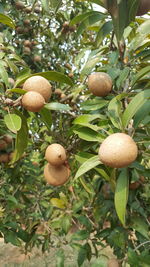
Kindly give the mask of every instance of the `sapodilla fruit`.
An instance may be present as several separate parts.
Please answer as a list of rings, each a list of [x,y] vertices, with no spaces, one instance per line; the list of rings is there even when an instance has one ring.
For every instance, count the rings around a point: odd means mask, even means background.
[[[8,163],[9,161],[9,155],[5,153],[6,154],[1,154],[0,157],[0,163]]]
[[[107,267],[119,267],[119,264],[117,260],[115,259],[110,259],[108,262]]]
[[[141,16],[145,14],[149,11],[150,11],[150,0],[140,0],[140,2],[139,7],[137,12],[137,16]]]
[[[4,140],[0,139],[0,150],[5,150],[7,147],[7,142]]]
[[[23,86],[23,90],[30,91],[34,91],[40,93],[44,98],[47,103],[48,101],[51,96],[52,91],[51,89],[51,85],[48,81],[48,80],[42,77],[37,75],[38,76],[33,76],[27,79],[24,84]]]
[[[69,168],[64,165],[56,166],[54,166],[49,163],[47,163],[44,169],[44,175],[45,179],[47,182],[49,184],[53,186],[58,186],[62,185],[67,182],[68,178],[69,178],[70,172]]]
[[[42,95],[37,92],[33,91],[30,91],[28,92],[23,96],[22,101],[22,105],[26,110],[34,112],[39,112],[43,107],[45,103],[45,101]]]
[[[89,74],[88,81],[88,87],[89,89],[94,95],[102,97],[107,96],[110,92],[112,88],[112,80],[110,76],[106,73],[102,72],[98,72],[94,73],[90,75]]]
[[[137,156],[138,152],[137,146],[133,139],[128,135],[123,133],[114,133],[116,134],[112,134],[105,139],[100,146],[99,151],[99,158],[101,162],[108,166],[115,168],[122,168],[127,166],[134,162]]]
[[[12,136],[8,135],[4,135],[3,139],[7,144],[11,144],[13,140]]]
[[[52,165],[57,166],[61,165],[65,162],[66,158],[66,152],[63,146],[59,144],[55,144],[57,143],[53,144],[52,144],[48,146],[45,153],[45,157],[48,162]]]

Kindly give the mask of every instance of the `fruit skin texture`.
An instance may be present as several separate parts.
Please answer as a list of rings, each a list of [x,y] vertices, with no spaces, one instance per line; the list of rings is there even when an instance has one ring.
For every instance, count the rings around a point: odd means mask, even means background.
[[[141,16],[145,14],[149,11],[150,11],[150,1],[148,0],[140,0],[140,2],[139,7],[137,12],[137,16]]]
[[[119,264],[117,260],[115,259],[110,259],[108,262],[108,263],[107,267],[119,267]]]
[[[59,144],[52,144],[48,146],[46,150],[45,155],[46,159],[51,165],[58,166],[64,163],[66,159],[66,152],[64,148],[64,147]]]
[[[51,88],[51,84],[48,82],[49,81],[41,76],[33,76],[29,78],[25,81],[25,82],[23,86],[23,90],[30,91],[34,91],[40,93],[44,98],[47,103],[48,101],[51,96],[52,91]]]
[[[99,157],[100,161],[104,163],[106,165],[115,168],[122,168],[127,166],[131,164],[136,159],[138,152],[137,146],[133,139],[128,135],[123,133],[114,133],[116,134],[112,134],[105,139],[100,146],[99,151]]]
[[[49,163],[48,162],[44,168],[44,175],[45,179],[47,182],[49,184],[53,186],[58,186],[63,185],[66,181],[67,183],[68,177],[69,179],[70,172],[69,168],[64,165],[56,166],[54,166]]]
[[[5,153],[6,154],[1,154],[0,157],[0,163],[8,163],[9,161],[9,155]]]
[[[45,101],[42,95],[34,91],[30,91],[28,92],[23,96],[22,101],[22,106],[29,111],[36,112],[40,111],[43,107],[45,103]]]
[[[3,140],[4,138],[4,140],[7,144],[11,144],[13,140],[12,136],[8,135],[4,135]]]
[[[5,150],[7,147],[7,142],[6,141],[1,139],[0,142],[0,150]]]
[[[110,92],[112,88],[112,81],[111,77],[107,74],[103,72],[98,72],[94,73],[90,75],[89,74],[88,81],[88,87],[89,89],[94,95],[103,97],[108,95]]]

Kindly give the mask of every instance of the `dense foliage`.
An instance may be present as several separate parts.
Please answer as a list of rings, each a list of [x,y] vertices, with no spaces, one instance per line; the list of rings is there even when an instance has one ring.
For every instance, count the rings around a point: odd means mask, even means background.
[[[150,241],[149,236],[150,214],[150,144],[149,140],[150,132],[150,68],[149,63],[150,51],[149,47],[150,39],[149,33],[150,21],[149,16],[135,17],[139,1],[114,0],[108,2],[108,10],[102,8],[104,1],[94,0],[85,1],[49,0],[8,1],[2,0],[0,4],[0,98],[1,107],[0,112],[0,202],[0,232],[6,241],[18,246],[25,246],[26,252],[35,246],[42,246],[43,253],[52,246],[57,247],[67,244],[78,251],[78,266],[81,266],[86,259],[91,260],[92,256],[100,257],[101,253],[99,247],[110,246],[121,264],[128,264],[132,267],[148,267],[150,262],[149,249]],[[106,166],[99,161],[98,154],[99,146],[109,134],[123,132],[132,136],[138,147],[138,156],[135,162],[125,168],[116,169]],[[50,143],[59,143],[65,147],[71,172],[69,181],[61,187],[52,187],[46,183],[43,174],[43,170],[46,163],[45,156],[45,150]],[[25,91],[21,89],[24,81],[33,74],[37,73],[49,80],[52,85],[53,94],[50,100],[39,113],[28,112],[21,105],[21,98]],[[108,73],[113,81],[113,89],[107,97],[97,97],[91,94],[87,86],[87,76],[96,70]],[[12,142],[5,142],[7,135],[13,138]],[[61,94],[56,93],[59,87]]]

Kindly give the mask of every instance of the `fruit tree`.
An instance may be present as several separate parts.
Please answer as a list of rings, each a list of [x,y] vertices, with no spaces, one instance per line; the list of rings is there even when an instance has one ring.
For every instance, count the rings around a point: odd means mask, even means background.
[[[35,246],[40,247],[44,253],[51,247],[61,248],[61,253],[57,254],[61,261],[61,266],[66,266],[63,251],[64,246],[68,245],[78,253],[76,266],[82,266],[85,260],[90,262],[96,257],[98,261],[96,266],[117,266],[148,267],[150,262],[149,250],[150,246],[150,170],[150,68],[149,64],[150,52],[149,46],[150,40],[149,30],[150,26],[150,18],[148,12],[150,8],[149,0],[141,0],[40,0],[1,0],[0,11],[0,129],[0,234],[5,241],[29,251]],[[102,247],[111,247],[114,257],[101,257],[103,253]]]

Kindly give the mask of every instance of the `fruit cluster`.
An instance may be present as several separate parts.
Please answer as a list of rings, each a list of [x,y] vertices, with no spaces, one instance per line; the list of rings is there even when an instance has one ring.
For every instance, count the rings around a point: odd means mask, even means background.
[[[62,185],[67,182],[68,179],[70,174],[70,170],[66,162],[66,152],[63,146],[59,144],[52,144],[48,146],[45,153],[45,157],[48,162],[45,167],[44,169],[44,173],[45,179],[47,182],[49,184],[53,186],[58,186]]]
[[[46,79],[41,76],[32,76],[26,80],[23,86],[23,90],[27,91],[23,97],[22,98],[22,106],[29,111],[35,112],[39,112],[43,107],[46,102],[50,99],[52,92],[51,88],[51,84]]]
[[[1,140],[0,138],[0,150],[2,153],[0,155],[0,163],[7,163],[11,161],[12,157],[12,152],[7,153],[6,150],[9,145],[12,144],[13,139],[12,136],[8,135],[4,135],[2,138]]]

